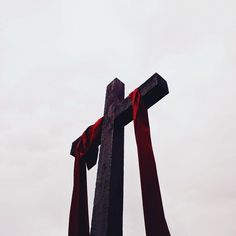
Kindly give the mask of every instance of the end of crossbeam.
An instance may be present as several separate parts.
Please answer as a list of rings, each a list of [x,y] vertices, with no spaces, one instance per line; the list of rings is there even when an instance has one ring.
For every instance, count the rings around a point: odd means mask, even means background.
[[[140,86],[138,88],[140,92],[144,102],[147,108],[149,108],[169,93],[167,82],[157,73],[155,73],[147,80]],[[132,121],[132,109],[131,100],[127,97],[126,97],[117,109],[116,112],[116,119],[125,125]]]
[[[153,105],[160,100],[169,93],[168,85],[166,81],[157,73],[155,73],[138,88],[142,96],[144,102],[147,108],[151,107]]]

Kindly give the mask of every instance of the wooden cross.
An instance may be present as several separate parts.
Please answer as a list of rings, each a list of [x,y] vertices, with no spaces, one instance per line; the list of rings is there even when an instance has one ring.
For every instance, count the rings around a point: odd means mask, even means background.
[[[91,236],[123,236],[123,192],[124,160],[124,126],[132,120],[132,107],[130,98],[124,98],[124,85],[119,79],[115,79],[107,86],[101,139],[101,143],[98,166],[96,185],[91,228]],[[156,73],[138,88],[147,109],[153,105],[166,95],[168,94],[168,89],[167,82],[159,75]]]

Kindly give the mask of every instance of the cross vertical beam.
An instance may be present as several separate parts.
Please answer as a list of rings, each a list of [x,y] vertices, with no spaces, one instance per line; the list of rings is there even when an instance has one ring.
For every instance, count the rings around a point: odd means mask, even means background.
[[[120,122],[115,122],[117,107],[124,101],[124,84],[116,78],[107,87],[105,105],[101,138],[101,143],[98,166],[96,185],[92,221],[91,236],[122,236],[123,201],[123,197],[124,153],[124,125]]]

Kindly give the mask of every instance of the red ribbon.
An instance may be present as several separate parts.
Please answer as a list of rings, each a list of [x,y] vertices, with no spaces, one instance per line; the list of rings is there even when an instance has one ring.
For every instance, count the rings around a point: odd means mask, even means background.
[[[170,236],[167,224],[165,219],[158,179],[153,151],[151,141],[147,109],[144,104],[141,98],[140,92],[136,88],[129,96],[132,101],[134,126],[136,140],[138,151],[139,166],[142,192],[143,206],[145,222],[146,234],[148,236]],[[89,236],[88,204],[87,197],[86,164],[89,169],[95,165],[97,160],[98,147],[101,140],[102,117],[95,124],[87,128],[80,138],[74,141],[72,145],[71,154],[75,156],[74,173],[74,183],[71,206],[69,224],[69,236]]]
[[[137,144],[139,165],[140,175],[142,194],[143,207],[145,223],[146,235],[149,236],[170,236],[169,230],[165,219],[160,190],[156,168],[154,156],[152,148],[150,132],[148,117],[147,109],[144,104],[141,98],[140,92],[136,88],[129,96],[132,101],[133,115],[135,135]]]
[[[69,236],[89,236],[89,229],[88,208],[87,191],[87,187],[86,164],[88,169],[92,168],[96,164],[98,151],[98,147],[100,143],[101,135],[102,121],[101,117],[95,124],[88,127],[82,135],[78,139],[73,142],[71,150],[71,155],[75,156],[74,169],[74,184],[70,211],[69,222]]]

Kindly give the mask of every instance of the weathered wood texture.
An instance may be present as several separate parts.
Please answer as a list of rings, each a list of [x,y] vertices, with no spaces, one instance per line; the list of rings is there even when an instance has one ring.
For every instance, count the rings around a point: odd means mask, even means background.
[[[167,82],[158,74],[156,73],[152,76],[140,86],[138,88],[142,96],[142,98],[147,108],[149,108],[169,93]],[[132,109],[131,100],[127,97],[126,97],[116,110],[116,114],[115,115],[116,119],[120,121],[123,125],[125,125],[132,121]]]
[[[124,98],[124,84],[116,78],[107,87],[103,123],[101,138],[101,145],[98,166],[95,195],[93,212],[91,234],[93,236],[122,236],[123,198],[123,175],[124,143],[124,126],[119,124],[119,122],[115,122],[115,111]]]
[[[101,145],[99,158],[93,211],[91,232],[91,236],[122,236],[123,199],[123,178],[124,148],[124,126],[132,120],[132,108],[131,101],[128,97],[124,99],[124,84],[116,78],[107,86],[105,106],[101,140]],[[141,94],[147,108],[151,107],[155,103],[168,94],[168,87],[166,81],[161,76],[156,73],[138,88]]]

